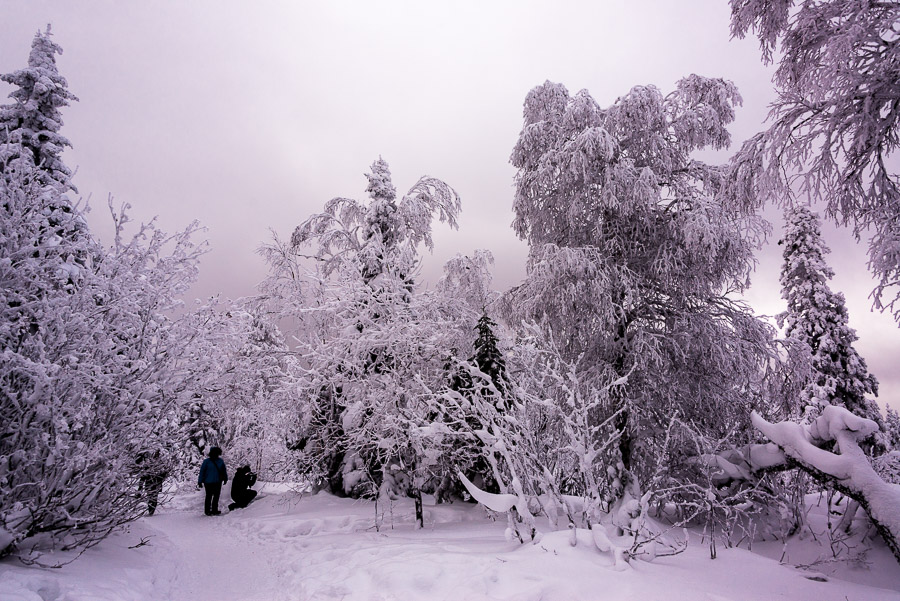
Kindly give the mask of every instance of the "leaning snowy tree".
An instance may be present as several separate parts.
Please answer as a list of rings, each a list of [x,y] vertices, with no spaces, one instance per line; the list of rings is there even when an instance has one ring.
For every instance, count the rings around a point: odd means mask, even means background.
[[[558,347],[563,360],[580,367],[579,385],[609,399],[586,414],[596,427],[611,417],[618,443],[593,459],[612,468],[589,494],[599,496],[605,491],[618,506],[632,508],[641,496],[640,484],[658,480],[660,458],[678,462],[685,470],[663,470],[679,482],[659,488],[679,492],[678,503],[704,505],[708,488],[690,484],[691,459],[699,439],[720,447],[749,436],[748,411],[759,403],[765,370],[776,363],[772,330],[732,295],[744,289],[754,264],[753,252],[768,227],[754,214],[748,199],[719,199],[725,171],[692,158],[695,149],[724,147],[731,141],[726,128],[741,97],[731,82],[692,75],[678,82],[676,90],[665,96],[652,86],[634,88],[608,108],[601,108],[585,90],[571,97],[564,86],[548,82],[527,94],[524,110],[525,123],[511,158],[517,168],[514,229],[530,246],[527,280],[506,294],[507,314],[513,320],[535,320]],[[606,438],[606,429],[593,434]]]
[[[274,272],[266,288],[284,298],[286,317],[299,321],[297,349],[305,371],[296,381],[298,423],[295,444],[301,472],[337,494],[381,494],[385,480],[397,471],[418,472],[419,455],[408,421],[419,415],[423,389],[442,378],[445,350],[439,339],[450,330],[433,322],[434,311],[416,295],[414,276],[418,263],[418,247],[423,243],[431,249],[431,225],[435,216],[455,227],[460,204],[456,193],[442,181],[424,176],[399,201],[386,162],[377,160],[368,176],[368,203],[339,197],[326,203],[324,212],[309,218],[296,228],[288,245],[277,241],[263,250]],[[314,261],[314,272],[302,264],[305,258]],[[414,483],[410,488],[416,492],[421,483]]]
[[[890,310],[900,322],[900,187],[895,160],[900,138],[900,26],[896,1],[864,0],[827,0],[815,2],[788,0],[730,0],[732,12],[731,29],[733,36],[743,37],[752,31],[759,37],[764,62],[779,61],[774,80],[778,96],[770,110],[771,127],[746,142],[732,163],[733,190],[740,195],[752,190],[776,201],[791,197],[793,192],[825,202],[827,216],[840,223],[851,225],[857,238],[869,233],[869,267],[879,281],[872,295],[876,308]]]
[[[797,468],[807,473],[820,483],[834,488],[862,506],[898,561],[900,561],[900,485],[886,481],[873,466],[859,444],[880,430],[874,421],[857,416],[839,406],[829,405],[810,424],[800,424],[790,421],[771,423],[755,412],[751,415],[753,425],[772,442],[764,444],[750,444],[717,457],[722,469],[720,474],[723,479],[738,480],[755,478],[759,473]]]
[[[827,405],[843,406],[853,413],[882,425],[883,420],[877,404],[866,394],[877,394],[878,383],[875,377],[867,371],[866,362],[852,346],[857,339],[855,331],[848,325],[849,317],[843,295],[832,291],[828,284],[834,272],[826,263],[824,255],[829,251],[821,238],[819,217],[807,208],[798,205],[787,212],[784,237],[782,241],[784,261],[780,278],[783,296],[788,304],[787,311],[779,315],[779,323],[785,327],[785,335],[803,343],[811,354],[811,379],[800,395],[799,414],[809,405],[812,409],[814,418]],[[884,451],[887,446],[883,440],[876,450]]]

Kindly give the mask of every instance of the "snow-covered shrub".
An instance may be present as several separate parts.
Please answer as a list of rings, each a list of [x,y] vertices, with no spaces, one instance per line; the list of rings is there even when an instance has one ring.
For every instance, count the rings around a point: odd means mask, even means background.
[[[290,352],[278,327],[268,319],[262,298],[249,298],[222,306],[215,299],[185,317],[185,329],[192,330],[186,356],[192,384],[182,404],[180,418],[185,446],[184,467],[192,472],[211,446],[218,446],[224,450],[229,462],[242,465],[249,464],[263,480],[280,481],[294,476],[288,457],[289,406],[292,401],[288,387],[289,378],[296,368],[296,360]]]
[[[173,448],[171,437],[176,433],[175,405],[182,378],[177,368],[180,344],[168,312],[194,276],[200,250],[190,241],[194,228],[170,237],[150,225],[142,226],[132,239],[123,238],[126,214],[113,212],[117,232],[111,249],[105,249],[88,237],[82,216],[62,194],[60,186],[41,183],[32,164],[24,160],[0,177],[0,424],[0,529],[4,533],[1,554],[17,552],[26,559],[46,544],[79,549],[96,543],[118,526],[140,516],[145,509],[140,477],[169,464],[168,453],[153,466],[136,464],[138,457]]]

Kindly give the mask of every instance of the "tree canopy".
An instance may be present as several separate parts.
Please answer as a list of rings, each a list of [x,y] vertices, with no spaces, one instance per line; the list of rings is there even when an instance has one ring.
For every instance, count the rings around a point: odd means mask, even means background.
[[[832,0],[798,3],[794,0],[732,0],[731,34],[742,38],[752,31],[759,38],[764,62],[778,62],[774,79],[777,97],[770,110],[770,128],[747,141],[733,160],[729,178],[737,194],[756,193],[763,199],[779,201],[798,195],[824,202],[826,216],[851,227],[856,237],[869,236],[869,266],[878,283],[872,294],[875,307],[891,311],[900,322],[900,186],[895,159],[900,141],[900,30],[897,2],[874,0]]]

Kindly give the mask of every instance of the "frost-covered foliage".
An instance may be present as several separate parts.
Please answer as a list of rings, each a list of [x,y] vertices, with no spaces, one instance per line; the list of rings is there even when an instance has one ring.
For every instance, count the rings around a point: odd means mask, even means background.
[[[827,406],[819,417],[806,426],[792,422],[769,423],[755,412],[752,416],[753,423],[772,443],[766,453],[759,453],[767,466],[780,462],[796,465],[821,482],[833,487],[859,503],[867,512],[870,518],[900,562],[900,485],[884,481],[875,470],[860,446],[860,442],[872,436],[880,428],[874,421],[857,416],[839,406]]]
[[[110,207],[116,235],[107,249],[92,238],[82,214],[66,195],[75,190],[60,155],[69,142],[59,132],[62,122],[59,109],[74,98],[56,69],[54,56],[62,50],[50,40],[50,29],[35,36],[27,68],[1,77],[19,88],[10,95],[16,101],[0,110],[0,355],[0,556],[16,553],[25,561],[35,561],[48,547],[85,548],[100,541],[115,528],[140,516],[176,463],[177,407],[188,374],[182,362],[187,336],[172,313],[195,275],[202,248],[191,242],[197,225],[170,237],[150,222],[128,236],[126,206],[117,211]]]
[[[285,317],[298,321],[296,352],[304,369],[293,385],[298,419],[294,443],[301,472],[337,494],[394,494],[393,489],[421,490],[441,453],[418,426],[424,424],[428,392],[446,384],[448,358],[472,345],[464,328],[473,327],[477,317],[456,318],[476,311],[465,299],[484,298],[486,288],[476,275],[483,266],[485,256],[451,262],[451,277],[439,286],[440,294],[419,292],[414,283],[420,244],[431,246],[431,222],[435,216],[455,226],[460,202],[451,188],[436,178],[421,178],[398,203],[387,164],[381,159],[373,163],[367,190],[371,199],[366,203],[340,198],[327,202],[324,213],[313,216],[296,228],[288,245],[277,242],[264,251],[274,271],[266,289],[284,302]],[[315,271],[303,266],[306,246],[314,244]]]
[[[760,537],[783,535],[791,526],[793,510],[777,479],[762,475],[740,479],[725,478],[709,454],[752,437],[746,428],[719,441],[698,433],[696,425],[681,418],[677,410],[663,421],[661,440],[649,455],[655,462],[641,489],[635,481],[623,482],[616,419],[624,409],[618,402],[617,391],[626,386],[631,374],[619,378],[609,370],[604,376],[593,373],[578,361],[568,361],[536,326],[528,326],[505,353],[511,385],[502,406],[498,406],[490,379],[483,372],[471,369],[472,387],[461,394],[451,388],[433,402],[454,436],[479,442],[475,447],[490,467],[497,489],[492,491],[462,479],[471,496],[492,510],[508,512],[511,535],[525,542],[539,536],[534,518],[540,514],[549,518],[551,529],[588,528],[593,532],[594,542],[601,551],[613,553],[618,561],[678,553],[684,546],[667,532],[687,524],[703,527],[713,554],[717,543],[731,546]]]
[[[787,211],[784,237],[782,241],[784,261],[781,274],[782,295],[787,302],[787,311],[779,316],[779,323],[785,327],[785,335],[806,345],[811,353],[811,379],[801,394],[797,415],[801,414],[805,406],[812,406],[814,417],[827,405],[841,405],[853,413],[881,424],[882,420],[878,405],[866,394],[877,394],[878,386],[876,378],[867,371],[866,362],[852,346],[858,337],[848,323],[848,313],[843,295],[832,291],[827,282],[833,275],[832,269],[826,264],[824,256],[829,250],[821,239],[819,217],[807,208],[798,206]],[[883,451],[887,444],[882,440],[878,446]]]
[[[113,211],[116,233],[113,245],[106,250],[87,236],[65,237],[57,231],[83,228],[83,217],[61,200],[63,185],[45,184],[32,163],[18,160],[0,181],[0,389],[0,555],[18,552],[26,561],[47,544],[75,548],[94,545],[116,527],[144,513],[142,478],[171,468],[171,435],[176,431],[175,402],[181,382],[178,367],[181,336],[177,335],[169,313],[195,274],[200,249],[190,241],[194,227],[172,237],[150,225],[142,226],[132,238],[125,238],[126,214]],[[137,460],[155,456],[154,462]]]
[[[269,319],[260,298],[248,298],[221,307],[215,299],[185,318],[185,329],[191,332],[191,340],[186,352],[192,385],[182,406],[181,421],[187,454],[182,461],[193,471],[212,446],[222,447],[233,464],[249,464],[264,480],[275,481],[282,480],[292,475],[287,456],[288,406],[293,401],[287,388],[288,378],[297,369],[296,358],[289,351],[280,329]]]
[[[615,420],[624,409],[618,405],[617,389],[626,386],[630,374],[618,378],[610,371],[600,376],[588,372],[582,364],[565,359],[537,326],[528,326],[507,352],[507,369],[511,383],[503,406],[495,402],[496,392],[488,375],[473,368],[470,373],[473,386],[462,394],[450,388],[433,402],[454,435],[475,440],[498,485],[493,492],[478,486],[461,473],[460,478],[472,496],[491,510],[508,513],[509,525],[508,535],[523,542],[540,538],[535,517],[540,514],[548,517],[551,529],[590,529],[594,546],[613,555],[618,565],[638,556],[649,558],[681,552],[684,544],[665,534],[668,527],[651,519],[651,514],[663,522],[674,519],[684,525],[716,503],[715,489],[679,482],[666,488],[667,494],[660,495],[661,486],[642,494],[635,482],[621,482],[618,477],[623,468],[618,453],[619,432]],[[683,499],[702,497],[703,503],[682,503],[677,516],[668,515],[665,509],[678,493]],[[674,468],[660,459],[655,472],[660,475]],[[759,501],[761,496],[743,495],[738,502]]]
[[[900,451],[900,413],[892,407],[887,407],[886,416],[884,423],[884,427],[888,442],[892,450]]]
[[[423,243],[432,250],[431,225],[435,216],[455,228],[460,207],[458,195],[447,184],[435,178],[422,177],[398,203],[388,164],[381,159],[372,163],[367,190],[371,198],[367,204],[352,199],[336,198],[325,204],[324,212],[308,219],[295,229],[290,242],[291,248],[300,249],[313,241],[317,242],[316,259],[321,262],[320,271],[327,276],[350,260],[361,263],[363,280],[367,285],[387,270],[403,278],[409,277],[417,262],[419,246]]]
[[[37,32],[33,40],[27,67],[8,74],[0,75],[0,79],[17,87],[10,95],[14,103],[0,107],[0,145],[10,142],[17,146],[18,151],[29,155],[32,161],[42,169],[38,173],[42,183],[48,184],[53,182],[74,191],[71,181],[72,171],[62,162],[61,155],[65,147],[71,146],[70,141],[58,132],[63,124],[59,109],[77,98],[68,90],[66,79],[59,74],[56,65],[55,55],[63,53],[61,47],[52,41],[49,24],[45,32]]]
[[[732,190],[740,195],[752,190],[775,201],[790,197],[793,188],[805,196],[826,202],[826,214],[840,223],[852,224],[855,235],[871,234],[869,245],[870,269],[879,281],[873,293],[875,307],[891,310],[900,322],[900,186],[894,161],[900,140],[900,26],[896,2],[871,0],[828,0],[817,2],[786,0],[731,0],[733,36],[742,37],[751,31],[758,36],[765,62],[779,61],[774,81],[778,95],[770,114],[773,122],[769,129],[747,141],[732,163]]]
[[[623,384],[625,379],[608,380],[601,386],[595,386],[599,379],[582,377],[580,366],[563,358],[553,344],[547,342],[537,327],[529,327],[508,350],[506,362],[510,385],[504,385],[503,402],[498,402],[499,392],[491,377],[470,362],[460,366],[468,369],[469,386],[461,391],[450,388],[442,392],[438,405],[446,423],[456,424],[458,435],[477,441],[479,450],[489,466],[499,494],[511,500],[509,507],[501,510],[487,503],[493,510],[510,511],[510,528],[521,541],[534,539],[537,534],[534,516],[542,512],[549,517],[554,528],[577,524],[588,528],[609,511],[610,466],[616,455],[615,451],[619,435],[614,426],[616,414],[610,389]],[[477,500],[480,493],[467,481],[467,487]]]
[[[531,91],[525,101],[525,123],[511,158],[517,168],[514,228],[530,245],[527,281],[505,295],[508,317],[537,321],[568,363],[577,367],[577,382],[588,390],[606,390],[609,383],[628,376],[625,382],[609,390],[610,400],[586,413],[587,427],[597,427],[611,418],[618,437],[610,474],[601,474],[597,486],[624,502],[632,484],[652,482],[660,460],[672,452],[673,444],[682,455],[694,442],[683,437],[669,438],[667,427],[673,415],[691,426],[689,436],[725,444],[746,436],[748,411],[762,398],[765,371],[776,365],[772,329],[752,316],[748,307],[730,295],[744,288],[753,265],[753,251],[767,227],[744,202],[722,200],[716,195],[723,185],[723,169],[692,159],[692,152],[705,147],[722,148],[730,142],[727,127],[741,98],[732,83],[690,75],[678,83],[675,91],[665,96],[653,87],[636,87],[608,108],[601,108],[585,90],[571,97],[562,85],[547,82]]]

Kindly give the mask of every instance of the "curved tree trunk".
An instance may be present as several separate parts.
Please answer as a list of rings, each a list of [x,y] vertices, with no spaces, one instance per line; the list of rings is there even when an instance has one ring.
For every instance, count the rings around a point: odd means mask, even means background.
[[[791,422],[770,423],[754,412],[751,417],[754,425],[779,448],[786,466],[795,466],[810,474],[818,481],[832,487],[857,502],[867,513],[870,519],[900,563],[900,486],[886,482],[876,473],[858,443],[879,429],[873,421],[855,416],[842,407],[830,406],[811,425],[805,426]],[[836,443],[835,448],[841,454],[835,454],[819,447],[832,441]]]

